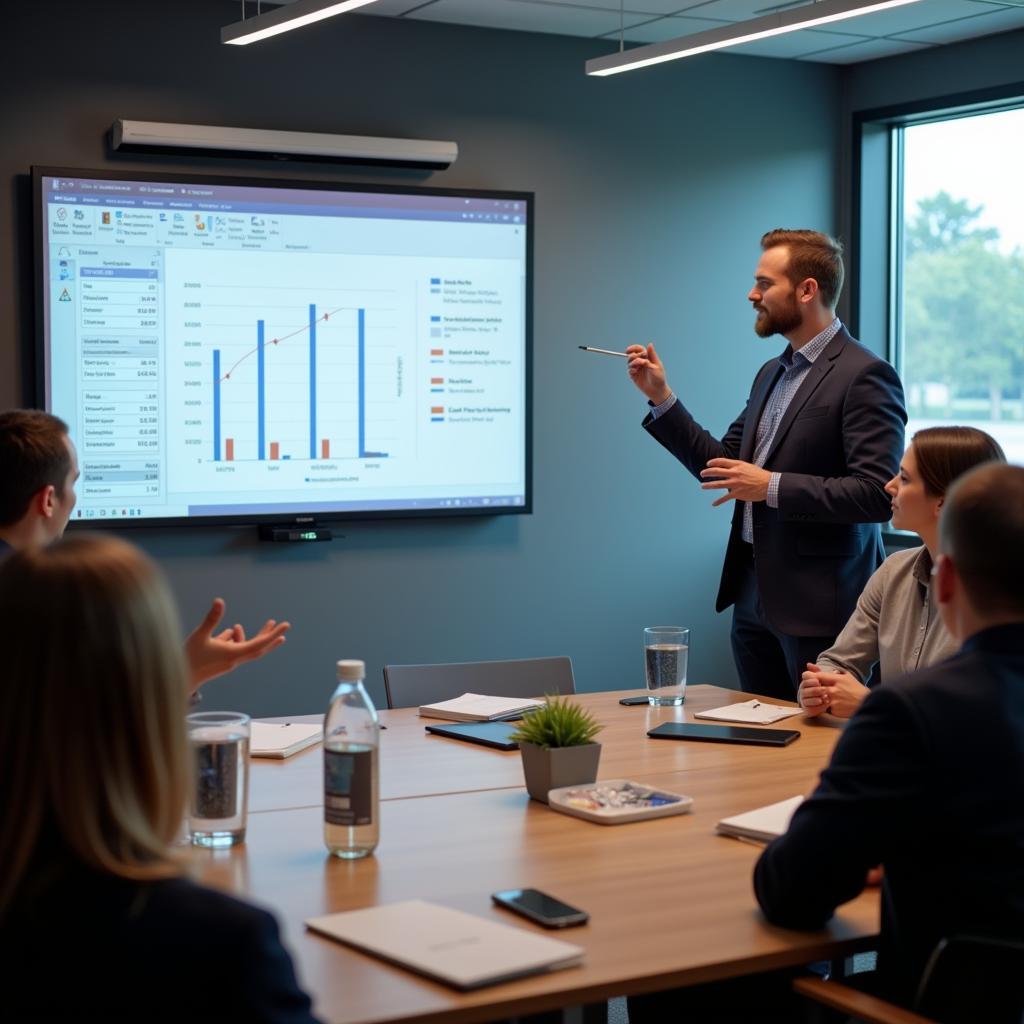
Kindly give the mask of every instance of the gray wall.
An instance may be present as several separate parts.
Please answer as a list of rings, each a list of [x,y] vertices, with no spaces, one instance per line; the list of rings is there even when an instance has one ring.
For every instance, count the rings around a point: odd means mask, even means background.
[[[30,164],[151,169],[194,167],[219,173],[282,173],[278,165],[112,157],[103,136],[115,117],[453,139],[462,153],[452,170],[425,178],[297,165],[284,168],[286,176],[341,180],[427,180],[434,185],[535,190],[537,197],[535,264],[535,513],[529,517],[349,524],[331,545],[259,545],[250,530],[135,531],[132,535],[165,567],[187,621],[197,620],[214,593],[226,597],[231,615],[250,626],[273,614],[295,623],[286,649],[207,688],[207,703],[265,714],[320,710],[331,692],[335,658],[365,656],[377,698],[382,663],[569,654],[582,690],[641,686],[640,629],[644,624],[680,622],[694,628],[691,682],[733,682],[726,618],[712,609],[729,517],[638,427],[646,406],[617,361],[578,354],[576,345],[657,341],[676,388],[710,429],[721,432],[741,408],[755,368],[782,346],[755,338],[746,298],[761,231],[781,225],[838,226],[841,70],[817,65],[718,54],[608,80],[586,79],[582,62],[608,46],[585,40],[348,16],[250,48],[221,47],[217,27],[237,18],[237,3],[183,0],[172,5],[109,0],[77,4],[38,1],[5,12],[7,43],[0,71],[0,407],[19,403],[28,365],[21,354],[33,331],[31,219],[27,173]]]

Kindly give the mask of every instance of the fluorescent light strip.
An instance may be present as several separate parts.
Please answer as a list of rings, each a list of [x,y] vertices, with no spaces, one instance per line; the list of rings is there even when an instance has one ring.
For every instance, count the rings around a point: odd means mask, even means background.
[[[221,31],[221,43],[235,45],[246,45],[347,12],[371,3],[376,0],[297,0],[297,2],[279,7],[272,11],[225,26]]]
[[[852,18],[921,1],[917,0],[819,0],[810,4],[754,19],[620,52],[586,61],[586,73],[591,76],[607,76],[711,51]]]

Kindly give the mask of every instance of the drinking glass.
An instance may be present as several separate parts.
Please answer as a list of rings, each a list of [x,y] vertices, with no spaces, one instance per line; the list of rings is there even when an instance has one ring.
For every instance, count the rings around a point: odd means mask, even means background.
[[[193,845],[208,847],[226,847],[242,842],[246,833],[250,724],[249,715],[232,712],[198,712],[187,715],[188,735],[193,758],[194,776],[189,812],[189,832]]]
[[[683,704],[686,684],[689,641],[689,628],[675,626],[644,627],[644,645],[646,680],[650,706],[678,706]]]

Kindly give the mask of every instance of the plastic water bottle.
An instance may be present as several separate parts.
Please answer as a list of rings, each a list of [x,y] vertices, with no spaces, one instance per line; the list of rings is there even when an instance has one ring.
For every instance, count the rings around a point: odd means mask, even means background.
[[[324,724],[324,840],[331,855],[347,859],[361,858],[371,853],[379,842],[379,723],[376,710],[364,687],[365,663],[360,660],[339,660],[337,664],[337,683]]]

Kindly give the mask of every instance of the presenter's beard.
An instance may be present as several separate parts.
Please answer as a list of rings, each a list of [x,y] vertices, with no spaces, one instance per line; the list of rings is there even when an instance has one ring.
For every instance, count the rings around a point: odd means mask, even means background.
[[[765,314],[756,318],[754,328],[759,337],[765,338],[777,334],[785,335],[801,326],[802,322],[802,314],[794,296],[791,296],[786,307],[773,313],[763,307],[754,307],[759,312]]]

